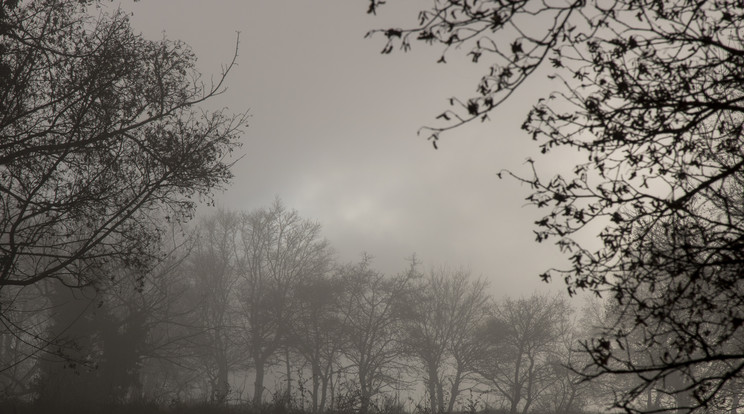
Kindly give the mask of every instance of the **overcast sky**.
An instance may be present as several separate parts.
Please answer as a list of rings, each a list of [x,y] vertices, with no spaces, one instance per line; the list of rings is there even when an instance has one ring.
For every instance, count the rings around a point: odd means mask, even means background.
[[[546,289],[537,274],[563,261],[553,244],[536,244],[532,230],[538,212],[524,201],[530,190],[509,179],[499,180],[495,174],[502,169],[524,171],[527,157],[539,158],[536,144],[519,129],[531,103],[546,93],[547,82],[535,80],[492,115],[489,123],[471,126],[444,135],[437,150],[416,131],[445,109],[448,97],[471,95],[484,68],[460,58],[468,51],[453,51],[447,65],[436,64],[441,49],[416,45],[410,53],[379,54],[385,42],[382,36],[363,39],[367,30],[391,26],[409,26],[416,22],[417,10],[428,1],[392,1],[375,16],[366,15],[366,0],[219,0],[149,0],[123,3],[122,7],[133,12],[132,24],[148,38],[181,39],[190,45],[199,59],[199,69],[206,77],[219,75],[221,66],[230,61],[235,46],[236,32],[240,33],[238,66],[228,79],[228,91],[211,104],[237,112],[248,110],[252,117],[239,152],[243,157],[234,168],[235,177],[230,187],[216,198],[218,207],[246,211],[269,205],[276,195],[305,217],[320,222],[340,261],[356,261],[363,250],[374,256],[377,267],[392,274],[405,268],[405,258],[415,252],[427,267],[442,265],[469,267],[473,273],[490,279],[495,294],[524,295],[537,288]],[[547,289],[563,290],[560,280]]]

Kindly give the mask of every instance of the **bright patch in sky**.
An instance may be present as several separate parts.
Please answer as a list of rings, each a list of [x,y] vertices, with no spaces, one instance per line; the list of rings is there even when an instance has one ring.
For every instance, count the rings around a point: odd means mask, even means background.
[[[234,183],[215,200],[221,208],[246,211],[268,205],[277,196],[303,216],[319,222],[342,262],[357,260],[363,251],[375,257],[375,265],[388,274],[404,270],[407,258],[415,252],[426,267],[442,265],[469,267],[474,274],[487,277],[499,293],[525,294],[543,285],[536,275],[559,262],[555,246],[535,244],[532,228],[537,212],[524,206],[529,189],[511,180],[498,180],[495,173],[505,168],[524,172],[526,157],[539,157],[537,145],[519,129],[531,104],[551,87],[538,82],[520,91],[486,123],[473,125],[443,136],[437,152],[418,130],[447,108],[448,97],[471,95],[487,66],[471,64],[464,50],[452,50],[448,65],[435,64],[442,50],[416,45],[411,53],[380,54],[386,40],[381,36],[364,39],[369,29],[415,24],[420,2],[397,2],[381,9],[377,17],[367,15],[364,3],[345,0],[304,1],[256,0],[208,2],[185,0],[122,2],[124,8],[133,11],[132,24],[150,38],[180,39],[191,45],[207,81],[230,59],[235,47],[236,32],[240,32],[238,66],[228,79],[228,90],[211,104],[238,112],[250,109],[251,119],[234,170]],[[563,289],[557,282],[552,289]]]

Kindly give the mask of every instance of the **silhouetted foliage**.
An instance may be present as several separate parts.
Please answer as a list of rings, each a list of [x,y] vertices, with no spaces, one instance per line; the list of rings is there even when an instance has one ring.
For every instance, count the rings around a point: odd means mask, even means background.
[[[555,147],[571,147],[587,158],[568,174],[541,178],[534,163],[528,176],[507,172],[532,187],[531,204],[549,211],[536,224],[537,241],[553,239],[572,261],[568,269],[553,269],[541,275],[545,280],[558,276],[566,281],[570,293],[585,289],[615,298],[624,324],[612,327],[586,345],[594,360],[585,373],[591,377],[612,374],[637,376],[641,384],[618,395],[614,405],[632,411],[644,411],[638,400],[646,391],[673,382],[681,384],[670,389],[677,401],[659,410],[726,407],[723,390],[727,383],[743,376],[744,350],[734,338],[741,335],[744,313],[741,279],[744,226],[741,204],[744,160],[743,145],[744,9],[739,1],[641,0],[544,2],[527,0],[515,1],[437,0],[420,14],[419,26],[413,29],[386,31],[388,53],[397,43],[406,50],[414,40],[454,47],[469,46],[472,60],[493,64],[478,85],[477,95],[465,101],[452,99],[453,108],[440,116],[451,121],[446,127],[430,128],[435,142],[441,132],[487,115],[541,67],[551,67],[562,87],[535,105],[522,126],[548,155]],[[657,359],[635,360],[621,343],[637,333],[647,346],[664,349]],[[573,237],[583,230],[595,233],[602,245],[580,243]],[[381,3],[373,0],[371,10]]]
[[[126,14],[119,10],[106,14],[98,1],[30,1],[0,1],[0,380],[3,398],[36,398],[56,404],[77,401],[117,403],[141,395],[140,367],[147,354],[154,357],[155,347],[149,335],[165,299],[147,290],[153,287],[145,282],[164,263],[163,238],[168,222],[181,223],[190,218],[197,201],[209,201],[212,191],[232,178],[227,160],[245,123],[245,115],[233,116],[199,109],[197,105],[224,91],[223,82],[235,63],[237,52],[214,83],[205,86],[195,68],[196,58],[185,44],[177,41],[149,41],[133,32]]]
[[[48,343],[38,364],[38,374],[33,382],[38,401],[51,406],[66,407],[95,404],[120,404],[140,394],[140,368],[145,347],[147,331],[145,323],[146,316],[142,310],[104,296],[90,288],[75,291],[57,284],[46,293],[51,311],[49,315],[50,321],[47,328]]]
[[[195,106],[221,92],[224,79],[236,60],[227,65],[215,84],[204,86],[195,67],[195,57],[186,45],[175,40],[147,41],[132,31],[127,17],[121,10],[94,18],[87,8],[96,1],[13,1],[0,4],[0,199],[0,286],[26,286],[51,277],[69,286],[84,286],[95,283],[105,265],[115,260],[129,267],[147,268],[158,255],[160,227],[155,218],[179,221],[189,218],[198,198],[208,199],[211,191],[232,177],[225,157],[236,147],[239,130],[245,123],[245,117],[200,110]]]

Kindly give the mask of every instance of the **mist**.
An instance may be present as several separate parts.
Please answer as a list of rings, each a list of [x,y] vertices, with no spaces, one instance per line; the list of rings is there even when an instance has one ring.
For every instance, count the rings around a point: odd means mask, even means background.
[[[485,0],[345,1],[23,1],[0,2],[0,411],[16,413],[216,413],[501,414],[738,412],[742,395],[744,296],[741,283],[744,164],[742,157],[742,11],[729,2],[510,2]]]

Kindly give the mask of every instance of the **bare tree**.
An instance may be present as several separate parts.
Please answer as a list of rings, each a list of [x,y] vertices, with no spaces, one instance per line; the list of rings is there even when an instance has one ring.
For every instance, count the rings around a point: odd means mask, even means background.
[[[195,244],[188,257],[188,269],[191,275],[196,296],[196,310],[193,314],[196,333],[193,340],[199,351],[205,374],[209,379],[210,387],[210,402],[225,403],[230,391],[229,374],[235,367],[240,358],[237,339],[238,329],[236,302],[239,277],[239,248],[238,244],[241,219],[239,214],[227,211],[219,211],[212,216],[202,219],[197,228]]]
[[[36,1],[2,2],[0,11],[0,143],[0,287],[29,285],[51,277],[71,286],[85,286],[95,282],[107,264],[116,260],[128,267],[147,267],[156,259],[162,219],[180,221],[190,217],[197,198],[208,199],[211,191],[231,178],[227,156],[235,147],[246,117],[199,110],[196,106],[221,92],[226,76],[235,63],[236,54],[213,85],[204,86],[195,67],[195,57],[184,43],[172,41],[149,41],[134,33],[123,11],[93,17],[86,7],[97,2]]]
[[[321,237],[319,224],[302,218],[296,211],[287,209],[277,199],[270,207],[256,210],[243,216],[240,229],[240,268],[239,299],[243,341],[255,371],[253,403],[259,407],[262,403],[265,371],[278,349],[287,342],[295,311],[294,295],[297,288],[304,279],[312,280],[326,273],[330,266],[331,252],[328,243]]]
[[[124,278],[118,285],[130,286],[129,290],[125,288],[108,289],[103,293],[117,302],[125,316],[131,314],[138,315],[137,321],[145,335],[144,341],[138,344],[137,389],[129,396],[133,400],[142,399],[162,404],[194,397],[194,392],[197,388],[195,379],[205,377],[204,362],[204,296],[197,289],[198,283],[191,267],[188,256],[193,246],[193,239],[174,233],[167,248],[170,252],[156,267],[143,275],[141,279],[129,282]]]
[[[557,297],[534,295],[530,297],[516,300],[508,299],[496,306],[493,316],[487,323],[481,337],[490,347],[489,352],[485,353],[478,364],[478,372],[507,404],[510,413],[528,413],[540,396],[552,383],[550,362],[553,350],[560,338],[560,327],[569,310],[565,301]]]
[[[547,76],[557,81],[558,89],[535,104],[522,125],[549,158],[557,146],[578,151],[586,161],[577,162],[568,173],[541,175],[538,161],[530,161],[527,172],[510,174],[533,188],[528,201],[546,212],[535,222],[537,241],[554,240],[571,262],[541,274],[545,280],[555,277],[566,281],[569,292],[585,289],[612,297],[628,315],[623,330],[606,330],[591,343],[594,368],[587,371],[588,377],[634,375],[643,385],[616,394],[615,406],[632,411],[642,411],[648,389],[664,389],[679,395],[675,404],[659,408],[669,410],[707,409],[718,403],[718,393],[744,376],[744,350],[730,346],[728,339],[744,328],[744,292],[741,285],[744,231],[742,208],[743,144],[744,12],[739,1],[566,1],[562,2],[433,0],[412,28],[379,31],[389,39],[383,51],[389,53],[398,45],[407,50],[415,41],[439,44],[446,50],[468,48],[473,61],[489,62],[474,94],[466,99],[450,99],[451,108],[440,115],[447,125],[429,129],[435,144],[443,131],[487,116],[542,67],[553,72]],[[635,336],[662,350],[661,358],[640,360],[628,356],[627,350],[620,347],[626,335],[631,339]],[[384,2],[371,0],[370,12]]]
[[[68,288],[53,280],[46,280],[26,287],[7,287],[3,292],[19,291],[14,301],[5,303],[7,312],[23,311],[22,317],[7,316],[7,320],[14,321],[14,332],[0,332],[3,346],[0,352],[5,358],[1,377],[12,381],[0,381],[4,386],[3,398],[29,399],[32,395],[43,403],[83,405],[95,403],[122,403],[156,395],[145,390],[143,368],[155,360],[172,361],[186,358],[189,348],[186,340],[192,334],[181,329],[178,335],[171,333],[173,325],[182,327],[186,320],[181,313],[174,316],[171,312],[185,282],[179,266],[184,253],[181,249],[172,249],[170,254],[155,267],[143,275],[139,269],[107,268],[107,277],[96,284],[96,288]]]
[[[581,331],[577,321],[569,316],[558,320],[557,332],[558,336],[553,347],[547,358],[549,370],[549,384],[537,402],[536,407],[539,411],[555,413],[573,413],[585,410],[587,405],[597,402],[600,407],[601,396],[597,395],[601,389],[601,384],[585,381],[581,371],[589,361],[589,357],[581,348],[579,343],[580,339],[585,337],[586,332]]]
[[[431,271],[410,289],[410,294],[401,305],[403,315],[402,340],[406,347],[408,353],[419,361],[425,373],[425,382],[432,413],[451,413],[461,391],[462,384],[473,371],[477,359],[483,357],[479,352],[484,350],[477,339],[476,331],[486,319],[490,298],[486,291],[487,283],[483,280],[473,280],[467,270],[454,270],[443,267]]]
[[[295,297],[296,314],[291,320],[292,324],[289,336],[289,343],[302,357],[310,366],[311,384],[311,409],[313,413],[323,412],[326,407],[334,371],[338,364],[343,344],[342,320],[339,311],[340,301],[343,296],[343,286],[339,279],[325,276],[309,278],[300,282]]]
[[[342,353],[349,362],[349,367],[356,378],[360,399],[358,408],[361,414],[368,413],[371,403],[384,387],[396,383],[398,375],[403,368],[404,349],[400,342],[400,315],[395,305],[405,293],[412,275],[408,274],[393,278],[387,277],[372,268],[369,256],[365,255],[358,264],[344,266],[341,270],[344,286],[344,295],[341,302],[342,329],[345,344]]]

